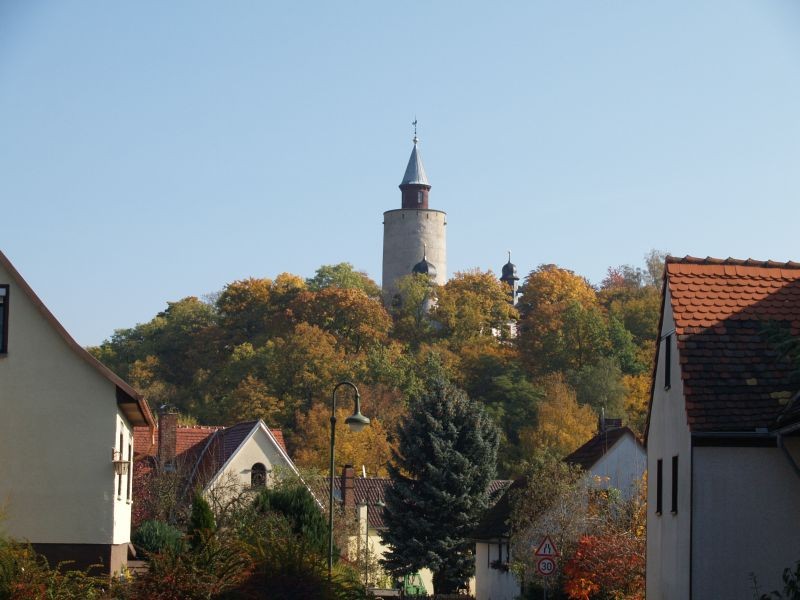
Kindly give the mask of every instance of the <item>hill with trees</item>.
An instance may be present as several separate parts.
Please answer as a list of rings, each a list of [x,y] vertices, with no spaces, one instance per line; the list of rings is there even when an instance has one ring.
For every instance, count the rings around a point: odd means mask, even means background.
[[[491,271],[473,270],[456,274],[444,285],[438,287],[423,275],[410,275],[398,284],[399,294],[385,305],[376,282],[347,263],[321,266],[309,280],[290,274],[234,281],[207,298],[189,297],[172,302],[149,321],[117,332],[90,352],[142,392],[152,407],[173,404],[189,422],[225,425],[260,416],[270,427],[282,429],[300,466],[326,467],[330,392],[337,382],[347,378],[358,383],[364,399],[364,411],[373,421],[368,442],[348,438],[348,431],[338,432],[337,460],[367,467],[369,474],[384,476],[398,439],[398,426],[408,410],[405,399],[422,395],[428,381],[445,378],[482,405],[499,429],[498,472],[503,478],[519,474],[527,457],[541,448],[564,455],[590,437],[601,409],[610,417],[622,417],[634,431],[641,431],[645,416],[660,303],[662,255],[652,250],[642,269],[626,265],[609,269],[607,277],[596,287],[579,275],[555,265],[540,265],[524,279],[520,304],[512,308],[506,288]]]

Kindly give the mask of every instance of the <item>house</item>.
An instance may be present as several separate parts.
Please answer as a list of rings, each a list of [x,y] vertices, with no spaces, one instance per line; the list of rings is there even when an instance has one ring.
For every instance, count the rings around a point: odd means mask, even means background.
[[[134,526],[144,520],[157,516],[158,499],[151,498],[156,493],[153,483],[159,474],[168,474],[160,482],[162,489],[176,498],[189,498],[194,489],[201,489],[214,509],[220,510],[238,498],[243,490],[257,489],[267,484],[272,473],[282,470],[297,476],[298,472],[287,452],[281,430],[269,429],[261,419],[242,422],[229,427],[215,426],[178,426],[178,413],[163,410],[160,415],[155,435],[147,428],[135,428],[135,454],[134,471],[138,489],[151,496],[143,498],[134,514]]]
[[[592,480],[591,485],[603,488],[616,488],[622,492],[623,497],[630,497],[637,492],[639,483],[643,477],[646,463],[645,450],[633,432],[622,424],[621,420],[600,418],[598,426],[598,433],[563,460],[567,463],[581,467]],[[476,600],[513,600],[521,594],[520,582],[509,569],[511,528],[509,522],[512,512],[512,500],[514,493],[527,487],[529,481],[525,478],[518,478],[506,491],[493,507],[486,511],[473,535],[476,545],[475,594]]]
[[[594,481],[598,487],[618,489],[624,498],[629,499],[637,493],[646,469],[646,452],[642,444],[633,432],[627,427],[623,427],[621,419],[607,419],[601,418],[599,422],[598,433],[580,447],[565,458],[565,462],[581,467]]]
[[[672,599],[752,599],[755,580],[761,593],[782,588],[781,571],[800,559],[800,412],[793,398],[798,388],[797,368],[778,348],[775,330],[794,336],[800,333],[800,264],[727,259],[666,258],[661,320],[646,434],[649,475],[647,521],[647,598],[651,600]]]
[[[133,427],[140,426],[147,430],[155,424],[151,412],[139,394],[81,347],[54,317],[2,252],[0,252],[0,402],[3,408],[0,423],[0,505],[4,514],[2,529],[11,537],[28,541],[53,564],[68,560],[78,569],[101,563],[107,572],[119,572],[127,563],[133,495],[130,463],[133,453]]]
[[[357,521],[357,535],[351,539],[350,559],[361,558],[361,563],[369,566],[362,580],[367,582],[370,587],[391,588],[394,582],[380,567],[379,562],[383,557],[387,549],[381,538],[381,532],[387,528],[383,518],[385,507],[385,493],[392,483],[390,478],[366,477],[355,478],[352,465],[345,465],[341,477],[334,479],[334,496],[345,508],[353,510]],[[488,490],[491,499],[499,498],[502,492],[511,482],[504,480],[491,480]],[[418,580],[429,594],[433,591],[432,574],[429,569],[421,569]],[[470,582],[470,590],[474,592],[474,577]]]

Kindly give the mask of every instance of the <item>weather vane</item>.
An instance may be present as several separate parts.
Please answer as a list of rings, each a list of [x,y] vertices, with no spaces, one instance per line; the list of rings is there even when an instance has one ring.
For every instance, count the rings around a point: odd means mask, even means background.
[[[416,117],[415,115],[415,119],[412,123],[412,124],[414,127],[414,135],[416,138],[417,134],[417,126],[418,122]]]

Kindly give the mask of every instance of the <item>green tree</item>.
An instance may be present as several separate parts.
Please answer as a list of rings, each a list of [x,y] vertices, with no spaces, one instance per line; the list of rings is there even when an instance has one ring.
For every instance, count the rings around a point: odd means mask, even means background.
[[[387,492],[385,518],[388,528],[381,537],[389,547],[383,564],[392,574],[403,575],[427,567],[434,571],[433,582],[436,593],[454,593],[467,587],[468,580],[474,570],[474,561],[468,536],[488,502],[487,484],[494,477],[498,437],[497,429],[479,405],[449,383],[433,383],[429,393],[411,401],[409,414],[399,433],[399,448],[395,453],[395,466],[388,467],[393,484]]]
[[[254,502],[254,507],[258,513],[264,514],[272,512],[279,514],[288,519],[292,531],[296,537],[302,540],[303,545],[320,556],[327,556],[328,548],[328,530],[325,518],[316,501],[307,488],[301,483],[282,485],[274,489],[265,488],[259,493]],[[333,557],[340,555],[336,550]]]
[[[411,274],[396,280],[397,293],[391,301],[391,313],[394,320],[394,336],[401,341],[408,343],[414,348],[418,348],[420,344],[432,341],[436,331],[434,324],[430,316],[430,312],[435,303],[438,287],[426,274]]]
[[[216,527],[214,517],[209,504],[200,491],[196,491],[193,498],[191,514],[187,530],[187,534],[193,549],[197,549],[202,546],[211,534],[215,531]]]
[[[380,287],[363,271],[356,271],[352,264],[344,262],[333,265],[323,265],[316,270],[315,276],[306,280],[306,285],[310,291],[319,291],[331,287],[346,289],[357,289],[363,291],[367,296],[379,299],[381,295]]]

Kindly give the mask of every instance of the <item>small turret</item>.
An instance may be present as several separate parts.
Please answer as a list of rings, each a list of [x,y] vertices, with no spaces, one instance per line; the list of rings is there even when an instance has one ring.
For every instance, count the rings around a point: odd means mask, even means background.
[[[423,257],[421,261],[414,265],[412,272],[414,274],[421,274],[428,275],[432,279],[436,279],[437,272],[435,266],[427,260],[427,246],[425,246]]]
[[[502,273],[500,280],[508,286],[512,305],[516,305],[518,297],[518,283],[519,279],[516,267],[511,261],[511,252],[508,250],[508,261],[502,268]]]

